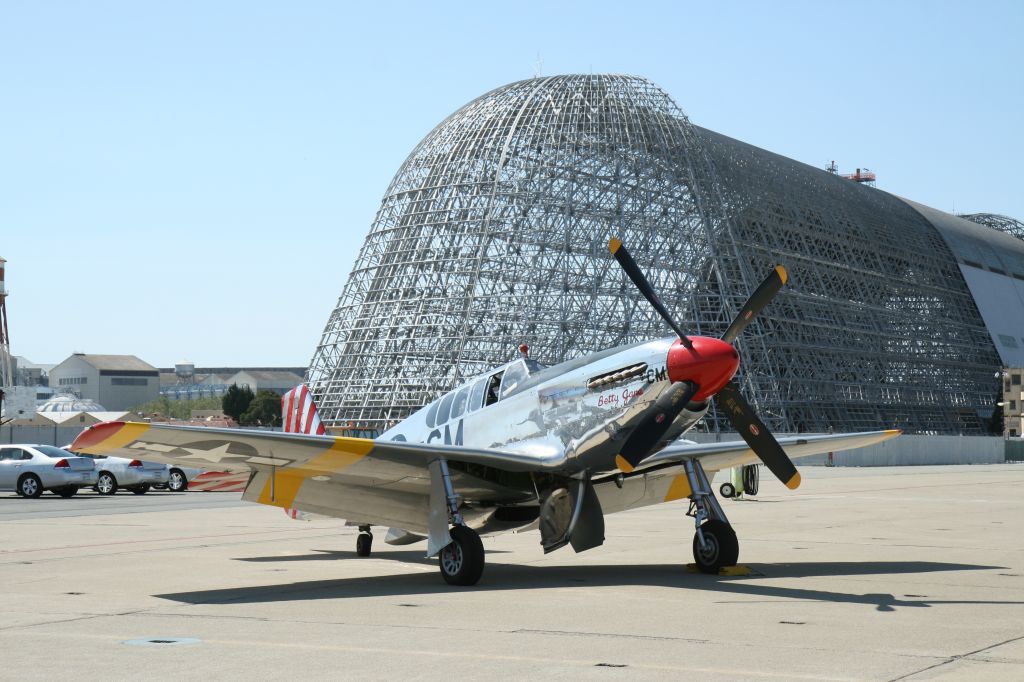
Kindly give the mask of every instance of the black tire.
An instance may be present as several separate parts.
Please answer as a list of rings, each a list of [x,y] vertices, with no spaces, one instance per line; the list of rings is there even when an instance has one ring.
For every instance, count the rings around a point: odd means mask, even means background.
[[[693,541],[693,555],[697,566],[702,573],[717,574],[722,567],[736,565],[738,558],[738,542],[735,532],[729,524],[716,520],[708,520],[700,527],[707,546],[706,550],[702,550],[698,535],[695,533]]]
[[[362,557],[367,557],[371,555],[373,537],[371,533],[360,533],[357,538],[356,551],[357,556]]]
[[[145,494],[150,488],[150,484],[141,484],[141,485],[130,488],[130,490],[133,494],[140,495]]]
[[[19,495],[26,498],[39,498],[43,492],[43,487],[39,478],[36,474],[31,473],[27,473],[19,478],[16,489]]]
[[[482,575],[485,562],[485,554],[481,539],[475,531],[465,526],[457,525],[450,530],[452,542],[440,552],[439,560],[440,570],[445,581],[450,585],[469,586],[476,584]]]
[[[187,490],[188,484],[187,478],[182,470],[174,468],[170,471],[167,489],[171,492],[182,492]]]
[[[720,493],[723,498],[732,498],[736,496],[736,489],[732,483],[727,482],[720,485]]]
[[[108,471],[101,471],[97,478],[96,491],[101,495],[115,495],[119,487],[115,476]]]
[[[77,493],[79,488],[76,486],[63,486],[65,487],[56,488],[51,491],[59,495],[63,498],[67,499],[73,497]]]
[[[757,496],[759,485],[759,469],[758,465],[747,465],[742,468],[745,493],[750,496]]]

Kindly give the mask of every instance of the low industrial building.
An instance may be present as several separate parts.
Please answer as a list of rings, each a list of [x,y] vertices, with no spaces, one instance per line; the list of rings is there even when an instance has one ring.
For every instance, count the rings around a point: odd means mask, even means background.
[[[126,410],[159,398],[159,370],[133,355],[103,355],[75,353],[53,368],[49,373],[50,385],[60,391],[95,401],[109,410]]]

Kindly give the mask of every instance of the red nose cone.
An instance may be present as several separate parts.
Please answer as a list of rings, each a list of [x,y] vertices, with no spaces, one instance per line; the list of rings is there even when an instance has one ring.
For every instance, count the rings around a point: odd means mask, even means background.
[[[704,337],[690,336],[693,349],[688,349],[678,339],[670,348],[667,361],[667,372],[671,381],[692,381],[700,387],[692,400],[703,401],[717,393],[735,374],[739,366],[739,355],[730,344],[718,339]]]

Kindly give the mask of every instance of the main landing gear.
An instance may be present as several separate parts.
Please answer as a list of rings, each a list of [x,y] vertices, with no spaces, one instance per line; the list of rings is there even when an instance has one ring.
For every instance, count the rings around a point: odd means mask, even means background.
[[[459,509],[460,501],[453,488],[446,460],[438,459],[430,464],[431,478],[431,491],[428,548],[428,557],[439,553],[439,566],[443,578],[449,585],[468,586],[476,584],[482,575],[485,563],[485,553],[479,534],[465,524]]]
[[[696,529],[693,541],[693,555],[697,568],[704,573],[717,574],[721,568],[736,565],[738,558],[738,540],[722,509],[712,491],[711,485],[699,460],[684,460],[684,467],[691,491],[690,504],[687,515],[694,518]]]

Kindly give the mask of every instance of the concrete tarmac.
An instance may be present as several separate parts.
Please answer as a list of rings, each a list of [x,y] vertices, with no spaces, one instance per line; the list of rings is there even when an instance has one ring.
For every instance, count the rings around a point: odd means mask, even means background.
[[[488,562],[482,581],[472,589],[444,585],[435,562],[423,560],[424,544],[390,548],[378,528],[371,558],[355,557],[356,530],[331,520],[296,522],[277,509],[242,503],[236,494],[203,493],[60,497],[25,500],[0,492],[0,680],[98,679],[251,680],[278,679],[681,679],[1024,679],[1024,465],[856,469],[803,468],[803,487],[792,493],[764,475],[757,498],[722,502],[740,538],[740,562],[753,570],[745,578],[690,574],[692,526],[681,501],[608,516],[605,546],[577,555],[569,547],[543,556],[536,531],[484,539]]]

